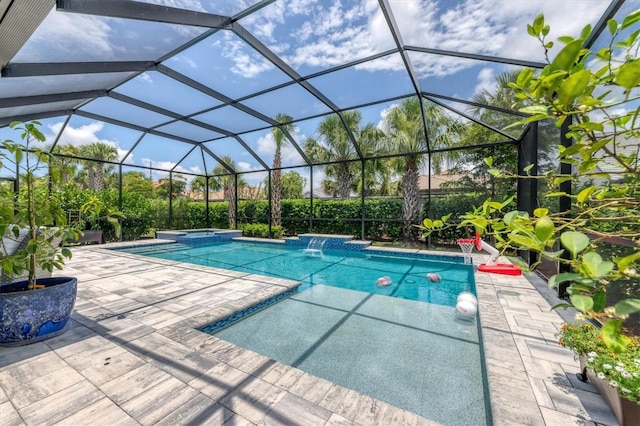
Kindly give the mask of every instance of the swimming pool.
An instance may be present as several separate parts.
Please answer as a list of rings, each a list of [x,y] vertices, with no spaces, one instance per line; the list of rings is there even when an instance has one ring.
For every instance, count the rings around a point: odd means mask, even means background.
[[[400,257],[382,252],[325,251],[322,256],[272,244],[252,244],[231,242],[202,247],[187,247],[177,244],[135,248],[126,251],[159,258],[302,281],[298,293],[216,332],[218,337],[346,387],[448,425],[487,424],[487,396],[476,321],[463,321],[455,315],[456,296],[463,291],[475,292],[472,265],[415,257]],[[376,279],[389,275],[393,284],[385,288],[376,287]],[[433,283],[426,279],[426,273],[437,272],[442,278],[441,282]]]
[[[300,291],[304,291],[312,285],[321,284],[431,303],[454,306],[459,293],[465,291],[475,292],[473,269],[469,264],[439,261],[437,255],[431,258],[399,256],[390,253],[369,251],[358,252],[335,250],[325,250],[322,255],[310,254],[301,249],[290,248],[274,244],[256,243],[227,242],[219,244],[193,247],[177,244],[149,246],[126,249],[125,251],[153,257],[243,272],[301,281]],[[391,277],[391,285],[381,288],[375,284],[380,277]],[[443,280],[438,283],[432,283],[425,277],[429,273],[437,273]]]

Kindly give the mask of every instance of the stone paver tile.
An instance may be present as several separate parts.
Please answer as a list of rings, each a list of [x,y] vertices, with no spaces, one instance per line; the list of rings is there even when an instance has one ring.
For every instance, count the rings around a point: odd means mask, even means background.
[[[210,369],[219,364],[219,362],[206,357],[196,352],[192,352],[182,358],[173,360],[158,359],[154,357],[150,357],[151,353],[144,356],[151,361],[151,363],[157,366],[185,383],[193,379],[202,375],[202,372]]]
[[[560,386],[555,384],[547,384],[547,389],[557,411],[586,420],[590,420],[600,424],[613,425],[618,424],[615,416],[600,395],[564,386]]]
[[[251,426],[257,424],[253,422],[252,422],[245,418],[237,414],[235,414],[227,420],[224,424],[224,426]]]
[[[337,414],[333,413],[329,419],[325,424],[325,426],[358,426],[358,424],[341,416]],[[380,423],[381,425],[386,424],[386,425],[399,424],[397,423]]]
[[[68,365],[58,356],[54,353],[49,352],[40,354],[25,359],[20,362],[13,364],[11,368],[6,368],[0,371],[0,385],[4,387],[5,391],[10,394],[13,387],[18,383],[26,383],[65,367]],[[0,348],[0,355],[4,352]]]
[[[64,419],[103,398],[105,395],[89,382],[85,380],[38,401],[28,406],[19,409],[19,412],[27,424],[34,425],[53,424]]]
[[[259,376],[262,372],[268,370],[275,362],[275,361],[266,356],[250,351],[246,351],[249,353],[239,359],[235,359],[229,362],[229,364],[245,372],[255,376]]]
[[[127,352],[124,347],[115,345],[106,345],[102,347],[98,346],[76,354],[65,359],[66,362],[77,370],[80,371],[103,362],[108,359],[114,358]]]
[[[185,319],[184,316],[178,315],[174,313],[154,308],[156,311],[148,312],[149,306],[133,312],[130,318],[135,319],[143,323],[156,329],[160,329],[164,327],[172,325]],[[140,315],[136,315],[137,312]]]
[[[95,385],[100,386],[125,374],[146,364],[145,361],[135,355],[128,352],[124,352],[116,356],[108,356],[94,359],[91,365],[80,371],[80,373]]]
[[[578,364],[574,359],[573,353],[571,351],[556,344],[554,345],[541,344],[533,342],[527,342],[527,345],[532,356],[536,358],[553,362],[569,365],[574,364],[577,366]]]
[[[540,412],[539,408],[532,390],[525,391],[519,388],[503,385],[494,385],[492,381],[489,384],[492,409],[492,415],[494,424],[499,425],[503,424],[518,425],[544,426],[545,424]]]
[[[547,321],[541,321],[537,319],[527,318],[521,315],[517,315],[513,318],[515,318],[516,324],[521,328],[525,328],[544,331],[554,331],[555,329],[554,325]]]
[[[571,366],[563,365],[561,366],[566,373],[566,375],[571,384],[572,387],[585,391],[593,393],[598,393],[598,391],[595,387],[590,381],[584,382],[578,379],[577,373],[580,373],[580,368],[572,365]]]
[[[268,369],[258,375],[258,377],[265,381],[269,383],[275,384],[283,375],[293,368],[293,367],[287,365],[279,362],[277,362]]]
[[[319,405],[329,410],[335,413],[343,398],[348,394],[349,389],[334,383],[324,396],[319,403]]]
[[[108,398],[105,397],[55,424],[57,426],[99,425],[137,426],[140,424],[137,421],[127,414],[121,408]]]
[[[116,316],[105,320],[99,321],[97,331],[100,333],[111,337],[120,344],[134,340],[154,332],[155,329],[136,321],[119,316]]]
[[[82,340],[92,337],[95,333],[95,332],[72,319],[68,322],[73,326],[71,328],[62,334],[46,340],[44,343],[52,349],[57,349]]]
[[[531,357],[521,356],[522,360],[524,364],[527,374],[532,377],[542,379],[554,383],[566,386],[570,386],[570,383],[566,376],[561,364],[535,358]]]
[[[300,396],[307,400],[316,404],[319,404],[320,402],[332,387],[333,383],[327,380],[321,378],[317,378],[313,387],[306,390]]]
[[[220,363],[200,376],[190,381],[188,384],[210,398],[216,400],[229,394],[238,386],[245,382],[252,376],[228,365],[223,363]]]
[[[135,397],[121,404],[121,408],[143,425],[151,425],[155,423],[173,412],[193,398],[198,394],[197,390],[192,388],[175,378],[169,378],[147,389],[142,393]]]
[[[513,300],[513,298],[501,298],[501,303],[503,302],[509,309],[513,310],[517,310],[528,311],[531,315],[531,312],[542,312],[541,308],[535,304],[523,302],[520,300]]]
[[[424,418],[414,413],[405,410],[404,413],[403,425],[410,426],[442,426],[440,423]]]
[[[563,324],[564,320],[558,313],[554,311],[550,312],[544,312],[530,311],[529,313],[532,319],[551,324],[553,323],[558,324]]]
[[[520,358],[519,357],[510,359],[497,359],[493,357],[485,357],[485,364],[489,375],[495,374],[499,374],[504,375],[515,377],[519,377],[525,374],[525,369]]]
[[[553,409],[555,408],[552,400],[547,390],[545,380],[529,377],[529,382],[534,393],[539,406],[548,408]]]
[[[350,420],[354,420],[357,413],[360,405],[365,396],[353,390],[348,390],[339,403],[335,411],[338,414]]]
[[[357,423],[365,426],[381,424],[387,410],[391,408],[396,408],[391,405],[368,396],[364,396],[353,420]]]
[[[594,422],[573,416],[545,407],[540,407],[544,419],[547,425],[578,426],[595,426]]]
[[[19,413],[9,401],[5,401],[7,402],[0,403],[0,423],[4,426],[21,426],[25,424]]]
[[[294,385],[297,381],[305,372],[293,367],[288,370],[276,381],[275,385],[285,390],[289,390],[290,387]]]
[[[319,378],[308,373],[304,373],[289,389],[289,392],[293,393],[293,394],[306,399],[314,403],[319,403],[327,392],[334,384],[324,379]]]
[[[167,416],[158,422],[155,426],[196,425],[220,425],[224,423],[232,417],[234,413],[204,395],[199,393]]]
[[[29,345],[10,347],[0,347],[0,372],[4,371],[8,369],[13,369],[20,365],[28,362],[32,362],[34,358],[41,356],[49,356],[49,348],[43,341]]]
[[[300,397],[287,392],[278,402],[272,410],[268,412],[265,418],[258,422],[270,425],[322,425],[329,419],[332,413],[329,411]]]
[[[74,342],[55,349],[56,353],[63,358],[68,358],[77,354],[91,351],[98,352],[118,347],[117,345],[105,338],[105,337],[93,334],[92,336]]]
[[[390,405],[378,415],[378,424],[383,425],[399,425],[404,423],[405,413],[406,411],[394,406]]]
[[[523,356],[531,356],[527,343],[528,339],[527,338],[515,337],[514,340],[515,343],[519,353]]]
[[[221,398],[218,402],[234,412],[241,415],[251,421],[257,423],[275,406],[286,393],[285,391],[273,385],[259,379],[251,377],[251,379],[245,382],[228,395]]]
[[[144,392],[148,389],[163,381],[167,380],[172,377],[167,373],[149,364],[145,364],[141,366],[99,386],[101,390],[115,402],[118,404],[122,404]]]
[[[2,387],[0,384],[0,404],[4,403],[5,402],[9,401],[9,399]]]
[[[26,383],[19,383],[19,387],[16,393],[12,394],[11,398],[15,405],[18,409],[36,402],[44,398],[83,381],[85,378],[72,368],[67,366],[58,370],[37,378],[30,382]]]

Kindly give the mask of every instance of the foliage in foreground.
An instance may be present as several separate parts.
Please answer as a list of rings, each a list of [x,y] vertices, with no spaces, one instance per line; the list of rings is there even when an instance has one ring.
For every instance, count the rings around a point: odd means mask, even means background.
[[[622,299],[613,306],[607,306],[606,288],[611,281],[622,278],[639,279],[640,252],[637,242],[632,254],[605,260],[598,250],[597,241],[617,237],[637,240],[640,236],[640,165],[638,156],[640,84],[639,34],[640,10],[630,13],[620,24],[612,19],[607,23],[612,42],[608,46],[594,53],[583,46],[591,33],[591,26],[586,26],[578,38],[562,37],[558,40],[564,45],[538,76],[530,68],[522,71],[512,86],[519,101],[527,105],[519,110],[532,115],[517,125],[552,119],[558,127],[568,124],[567,136],[574,143],[569,147],[558,145],[558,161],[572,166],[574,172],[569,175],[551,171],[543,176],[516,176],[494,168],[489,171],[493,176],[509,179],[538,179],[549,187],[548,197],[557,200],[565,196],[571,200],[571,211],[554,214],[545,208],[534,209],[532,216],[526,211],[511,210],[511,199],[499,201],[488,199],[480,207],[461,216],[461,227],[471,227],[483,234],[491,235],[502,250],[515,249],[531,251],[568,266],[572,272],[558,274],[549,280],[550,287],[569,282],[568,292],[570,304],[582,313],[583,317],[603,321],[602,333],[603,341],[610,350],[616,353],[623,352],[628,345],[622,333],[622,323],[629,315],[640,311],[640,299]],[[539,39],[546,53],[554,44],[545,39],[550,29],[540,14],[528,28],[529,34]],[[437,220],[426,219],[422,227],[426,234],[452,226],[447,215]],[[571,182],[576,187],[582,184],[582,189],[574,195],[565,192],[563,182]],[[488,159],[487,164],[492,167],[492,160]]]
[[[640,403],[640,350],[638,338],[622,337],[627,347],[626,351],[617,354],[613,352],[605,345],[602,330],[588,323],[563,324],[561,331],[557,333],[560,345],[573,351],[576,359],[581,358],[585,361],[587,368],[593,372],[597,378],[607,381],[618,393],[620,397],[627,399],[635,403]]]
[[[71,250],[60,247],[60,242],[69,239],[77,239],[79,232],[67,226],[64,212],[55,198],[49,196],[47,181],[38,178],[38,172],[50,163],[52,155],[33,144],[45,142],[45,136],[38,130],[39,122],[35,121],[28,123],[11,123],[9,127],[20,132],[24,147],[9,140],[2,141],[0,153],[0,170],[8,164],[18,169],[26,183],[23,197],[14,199],[7,197],[0,198],[0,236],[3,237],[0,244],[0,266],[10,277],[28,270],[28,289],[36,289],[36,273],[38,268],[51,272],[54,268],[61,271],[65,258],[71,258]],[[22,249],[9,253],[9,242],[19,244],[22,237],[21,233],[25,228],[28,232],[28,242]],[[57,175],[52,175],[50,179],[55,180]]]

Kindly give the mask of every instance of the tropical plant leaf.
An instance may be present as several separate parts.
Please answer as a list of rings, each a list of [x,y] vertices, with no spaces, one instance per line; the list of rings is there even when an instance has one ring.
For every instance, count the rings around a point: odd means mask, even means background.
[[[589,312],[593,308],[594,302],[592,296],[580,295],[571,295],[570,300],[573,306],[578,310],[585,313]]]
[[[618,302],[615,306],[616,314],[619,315],[629,315],[640,311],[640,299],[626,299]]]
[[[601,331],[602,336],[603,340],[606,345],[612,352],[617,353],[623,352],[626,348],[627,344],[621,335],[622,323],[620,320],[613,319],[608,321],[602,326]]]
[[[584,234],[579,232],[571,231],[566,232],[562,233],[560,238],[563,246],[571,253],[574,258],[579,253],[588,247],[589,243],[589,238]]]

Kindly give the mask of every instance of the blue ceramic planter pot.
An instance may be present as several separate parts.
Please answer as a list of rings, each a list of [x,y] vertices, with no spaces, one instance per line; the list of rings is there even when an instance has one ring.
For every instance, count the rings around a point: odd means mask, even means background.
[[[77,279],[69,277],[55,277],[51,278],[38,279],[36,284],[45,286],[34,290],[26,290],[27,280],[0,286],[0,346],[15,346],[33,343],[58,335],[65,331],[65,327],[71,315],[75,304],[77,289]]]

